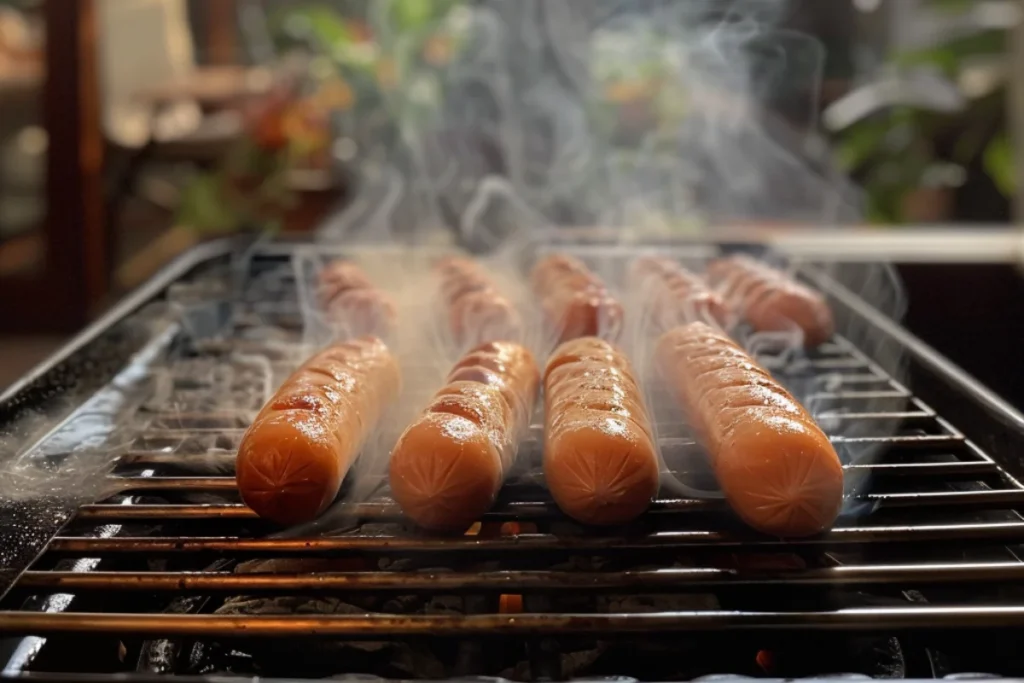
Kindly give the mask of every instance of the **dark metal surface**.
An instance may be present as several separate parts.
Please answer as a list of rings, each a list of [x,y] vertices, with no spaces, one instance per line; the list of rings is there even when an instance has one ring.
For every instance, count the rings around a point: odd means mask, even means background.
[[[1,679],[31,683],[164,683],[168,678],[164,675],[135,673],[94,675],[69,673],[32,673],[16,676],[0,676]],[[177,683],[238,683],[238,676],[179,676],[174,679]],[[384,679],[374,676],[360,675],[342,676],[330,679],[342,683],[402,683],[395,679]],[[613,678],[605,677],[568,679],[568,683],[638,683],[637,679],[623,676]],[[467,676],[449,679],[449,683],[513,683],[503,678]],[[695,679],[695,683],[703,683],[751,680],[745,676],[712,675]],[[970,680],[974,681],[1005,680],[995,676],[981,673],[966,675],[962,674],[945,677],[946,680]],[[863,680],[864,676],[831,676],[826,678],[809,678],[801,679],[811,683],[816,681]],[[764,677],[756,679],[765,683],[786,683],[789,679]],[[274,678],[275,683],[297,683],[308,679]],[[906,679],[910,683],[924,683],[911,679]]]

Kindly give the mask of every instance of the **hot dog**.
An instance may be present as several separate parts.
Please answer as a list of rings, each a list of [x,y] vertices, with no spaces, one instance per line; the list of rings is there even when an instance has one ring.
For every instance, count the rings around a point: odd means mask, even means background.
[[[478,263],[466,258],[450,257],[435,264],[435,271],[440,279],[440,291],[442,302],[447,312],[450,334],[456,345],[463,347],[496,340],[519,340],[522,333],[522,322],[516,307],[502,294],[494,281]]]
[[[326,307],[333,298],[340,294],[353,289],[372,289],[373,285],[363,270],[353,262],[339,259],[327,264],[318,275],[318,291],[321,305]]]
[[[741,348],[722,333],[700,322],[676,327],[658,338],[655,355],[658,370],[679,402],[698,441],[704,446],[726,499],[737,515],[754,529],[777,536],[796,537],[816,534],[830,528],[841,509],[843,493],[843,469],[833,446],[804,408]]]
[[[827,303],[821,295],[780,271],[743,256],[736,256],[714,261],[707,270],[708,279],[734,309],[740,312],[756,331],[783,331],[797,328],[802,331],[806,347],[815,347],[827,341],[834,332],[834,321]]]
[[[393,496],[407,517],[423,528],[442,531],[462,531],[478,520],[492,505],[516,456],[519,439],[531,416],[539,381],[536,363],[528,350],[517,343],[497,341],[478,346],[464,356],[453,368],[444,386],[433,398],[425,410],[401,435],[391,455],[389,478]]]
[[[398,396],[400,384],[399,364],[378,338],[366,337],[331,346],[312,357],[287,380],[262,409],[241,440],[236,461],[236,479],[243,501],[260,516],[282,524],[294,524],[315,519],[337,495],[344,477],[385,408]]]
[[[650,302],[655,320],[664,329],[686,322],[703,321],[725,327],[730,323],[731,311],[721,296],[706,283],[703,278],[688,270],[674,260],[663,257],[641,257],[632,264],[629,277],[631,287],[642,295],[643,299]]]
[[[385,293],[374,287],[367,275],[358,265],[350,261],[338,260],[327,265],[319,274],[318,295],[321,307],[330,321],[335,325],[344,327],[350,337],[367,335],[388,336],[393,332],[396,320],[396,308],[392,299]]]
[[[556,254],[544,258],[536,264],[531,274],[531,284],[535,294],[540,300],[540,305],[549,328],[556,332],[560,343],[581,337],[598,336],[614,340],[621,331],[623,315],[621,303],[612,296],[601,279],[579,260],[569,256]]]
[[[392,299],[385,293],[375,289],[352,289],[338,294],[328,305],[326,312],[328,318],[344,328],[350,336],[358,336],[375,335],[387,337],[393,332],[396,324],[396,309]]]
[[[622,353],[608,342],[594,338],[582,338],[562,344],[553,354],[545,370],[545,446],[543,466],[547,485],[556,503],[566,514],[583,523],[597,525],[623,523],[633,519],[646,510],[658,490],[659,464],[651,433],[651,425],[629,362]]]

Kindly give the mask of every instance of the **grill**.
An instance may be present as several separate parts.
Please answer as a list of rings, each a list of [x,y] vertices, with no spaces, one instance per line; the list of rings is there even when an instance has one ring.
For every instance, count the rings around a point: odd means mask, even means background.
[[[840,319],[854,320],[905,354],[911,392],[878,362],[841,336],[806,356],[774,369],[782,380],[800,385],[822,421],[833,426],[849,479],[860,482],[838,527],[822,537],[790,541],[757,536],[733,522],[722,502],[663,495],[638,523],[600,533],[579,528],[558,512],[538,479],[540,425],[534,425],[515,472],[492,512],[464,536],[439,539],[408,528],[386,493],[334,509],[331,535],[293,535],[270,528],[239,502],[232,474],[233,450],[261,396],[295,365],[301,329],[291,258],[301,246],[285,243],[251,249],[238,260],[238,244],[224,241],[194,251],[5,396],[0,415],[9,430],[42,430],[29,455],[75,498],[46,491],[3,506],[4,595],[0,607],[5,675],[37,680],[89,680],[88,674],[211,676],[442,678],[485,676],[529,680],[627,676],[643,680],[680,680],[723,675],[779,676],[963,677],[980,670],[1004,677],[1024,673],[1013,646],[1023,619],[1024,488],[1018,482],[1022,418],[971,379],[817,269],[803,272],[827,293]],[[709,475],[670,412],[656,417],[668,465],[697,481]]]

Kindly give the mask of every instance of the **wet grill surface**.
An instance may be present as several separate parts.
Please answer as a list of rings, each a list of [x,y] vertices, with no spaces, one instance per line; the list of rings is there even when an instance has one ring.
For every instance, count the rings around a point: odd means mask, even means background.
[[[773,371],[796,388],[832,437],[851,481],[847,512],[829,534],[794,541],[758,536],[736,522],[721,500],[688,498],[666,489],[643,518],[626,527],[593,532],[562,516],[545,491],[539,467],[541,427],[535,423],[497,506],[464,536],[439,538],[409,528],[388,496],[385,476],[370,500],[336,505],[325,535],[290,537],[267,525],[239,502],[233,476],[233,449],[267,390],[281,380],[299,359],[296,334],[275,325],[296,318],[286,266],[277,279],[268,275],[226,337],[179,340],[144,378],[144,397],[117,433],[116,460],[94,501],[81,505],[0,602],[0,633],[41,636],[23,655],[15,671],[125,671],[319,676],[353,674],[416,678],[488,675],[530,680],[623,674],[647,680],[683,679],[718,673],[797,676],[849,673],[888,677],[949,675],[990,661],[998,674],[1018,673],[1012,665],[990,659],[1023,622],[1024,488],[980,448],[842,337]],[[691,486],[707,486],[711,475],[673,410],[654,414],[668,467]],[[202,310],[203,290],[198,284],[187,293],[186,319]],[[41,443],[38,456],[60,459],[64,448]]]

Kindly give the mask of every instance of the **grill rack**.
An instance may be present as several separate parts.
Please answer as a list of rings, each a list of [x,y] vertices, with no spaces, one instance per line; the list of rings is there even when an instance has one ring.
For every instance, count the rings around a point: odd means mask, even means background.
[[[761,537],[721,521],[722,503],[670,497],[659,499],[642,522],[615,535],[537,533],[450,538],[369,535],[306,539],[260,537],[259,521],[241,503],[148,502],[145,496],[191,494],[232,495],[235,481],[229,476],[187,476],[171,471],[178,456],[152,451],[127,451],[105,483],[103,501],[79,506],[0,602],[0,632],[11,635],[129,633],[142,637],[260,637],[307,636],[356,640],[420,635],[490,637],[517,635],[533,638],[591,634],[606,637],[693,631],[904,631],[1019,627],[1024,621],[1024,595],[1014,604],[937,604],[806,610],[696,610],[655,613],[551,614],[382,615],[265,617],[198,614],[110,613],[18,610],[28,596],[67,594],[78,596],[136,593],[184,595],[410,593],[449,593],[491,596],[522,592],[527,606],[544,604],[543,596],[567,592],[692,592],[769,587],[800,591],[845,586],[928,589],[971,582],[978,586],[1011,584],[1024,578],[1024,565],[1010,546],[1024,543],[1024,487],[988,453],[840,336],[809,359],[811,365],[840,372],[841,381],[819,397],[894,398],[906,403],[897,410],[843,415],[841,420],[867,425],[868,436],[836,437],[837,446],[886,444],[886,461],[847,465],[848,472],[874,475],[884,491],[863,493],[858,500],[873,511],[861,520],[847,519],[823,537],[790,541]],[[780,569],[719,565],[650,570],[568,572],[532,568],[491,571],[411,572],[346,571],[325,573],[247,574],[204,570],[213,558],[451,556],[450,566],[498,555],[516,565],[554,554],[636,555],[658,559],[690,552],[703,560],[719,549],[754,557],[784,553],[802,558],[805,566]],[[544,527],[565,520],[533,480],[520,478],[483,522],[528,521]],[[151,415],[148,438],[169,440],[209,433],[228,438],[240,431],[239,414],[200,416],[208,424],[197,428],[164,428],[182,413]],[[90,570],[108,561],[159,557],[194,560],[195,568],[178,571]],[[349,514],[366,522],[388,523],[400,518],[389,500],[350,505]],[[119,535],[142,522],[182,527],[174,536]],[[911,430],[892,436],[870,436],[872,422],[898,420]],[[60,560],[98,559],[87,571],[61,569]],[[235,534],[197,535],[194,526],[227,525]],[[851,303],[841,288],[830,286],[834,306]],[[1020,418],[1007,410],[998,416],[1004,425]],[[974,549],[982,550],[981,560],[958,559]],[[685,451],[689,443],[676,438],[669,446]],[[841,560],[850,553],[863,557],[858,563]],[[268,252],[267,259],[282,259],[284,252]],[[982,394],[983,404],[998,401]]]

